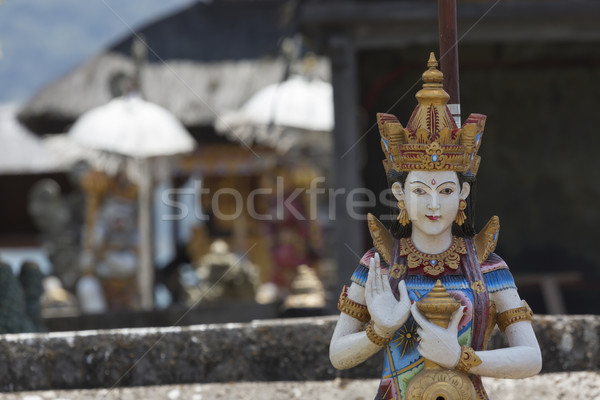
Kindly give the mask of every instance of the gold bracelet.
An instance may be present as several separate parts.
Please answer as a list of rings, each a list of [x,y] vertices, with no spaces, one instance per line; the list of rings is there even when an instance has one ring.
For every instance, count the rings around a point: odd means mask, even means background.
[[[533,312],[524,299],[523,302],[524,306],[512,309],[507,310],[497,315],[497,323],[500,330],[504,332],[507,327],[512,324],[517,322],[524,321],[531,321],[533,317]]]
[[[367,337],[368,337],[371,342],[381,347],[382,347],[388,344],[392,338],[393,337],[386,338],[379,335],[375,332],[374,327],[374,321],[371,321],[368,326],[366,330]]]
[[[345,284],[339,298],[337,306],[340,311],[362,322],[367,322],[371,319],[366,305],[361,304],[348,298],[347,291],[348,288]]]
[[[461,346],[461,353],[458,364],[455,368],[457,370],[466,373],[472,368],[481,364],[482,363],[481,359],[477,356],[475,352],[471,347]]]

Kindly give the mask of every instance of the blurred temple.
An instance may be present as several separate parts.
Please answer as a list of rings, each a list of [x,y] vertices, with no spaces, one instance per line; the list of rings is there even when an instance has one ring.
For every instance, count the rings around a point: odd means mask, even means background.
[[[44,145],[58,155],[62,172],[79,169],[71,187],[52,189],[55,197],[62,199],[77,193],[84,196],[84,204],[71,211],[85,227],[75,239],[77,259],[71,261],[71,268],[53,269],[71,292],[77,279],[89,290],[77,289],[85,303],[98,305],[81,308],[96,311],[149,309],[142,291],[153,284],[143,283],[143,235],[151,235],[152,264],[156,269],[156,308],[185,303],[184,287],[189,286],[189,268],[205,259],[214,240],[219,239],[229,247],[239,263],[256,265],[252,286],[272,281],[277,289],[272,301],[283,302],[297,266],[308,262],[317,269],[322,256],[319,239],[322,225],[313,211],[312,220],[302,222],[300,248],[296,258],[275,257],[281,243],[290,240],[280,225],[289,225],[275,216],[280,211],[271,202],[279,200],[277,190],[290,192],[299,187],[310,187],[312,177],[328,176],[333,122],[328,60],[324,58],[307,55],[294,28],[295,9],[282,1],[262,1],[256,2],[221,1],[209,4],[200,3],[141,28],[65,76],[48,85],[21,108],[18,119],[32,131],[43,136]],[[81,130],[82,121],[119,102],[130,103],[121,107],[133,117],[131,94],[167,110],[182,123],[196,141],[196,149],[156,165],[146,172],[152,192],[150,224],[141,229],[142,209],[139,177],[144,176],[136,162],[125,160],[126,152],[109,143],[125,142],[124,136],[109,140],[114,126],[96,134],[92,126]],[[256,130],[247,129],[250,122],[243,122],[243,132],[231,129],[239,119],[226,119],[219,133],[213,127],[221,117],[241,109],[263,88],[272,93],[262,99],[265,118]],[[276,113],[282,111],[299,113],[298,93],[314,92],[313,86],[330,97],[317,96],[325,103],[296,118],[290,125]],[[332,263],[325,260],[318,272],[333,282]],[[304,215],[309,215],[307,199],[301,198],[294,206]],[[89,146],[73,140],[82,130],[93,140]],[[311,115],[318,111],[327,122],[317,128]],[[40,205],[37,219],[48,219],[51,209]],[[286,98],[295,100],[282,110],[275,107]],[[149,48],[146,59],[140,56],[140,41]],[[44,245],[53,242],[52,234],[41,238]],[[238,199],[249,200],[239,210]],[[254,214],[266,217],[256,221]],[[293,89],[288,93],[288,79]],[[116,115],[105,120],[114,122]],[[97,145],[102,139],[107,145]]]

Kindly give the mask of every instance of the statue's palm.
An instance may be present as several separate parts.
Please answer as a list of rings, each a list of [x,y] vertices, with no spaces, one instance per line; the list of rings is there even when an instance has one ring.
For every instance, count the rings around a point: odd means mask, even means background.
[[[390,286],[388,277],[381,274],[379,254],[376,253],[374,258],[370,260],[370,267],[365,289],[365,298],[368,310],[374,323],[378,331],[383,333],[387,336],[391,336],[399,327],[403,325],[410,315],[410,310],[411,304],[404,280],[397,285],[400,293],[400,300],[396,299]]]

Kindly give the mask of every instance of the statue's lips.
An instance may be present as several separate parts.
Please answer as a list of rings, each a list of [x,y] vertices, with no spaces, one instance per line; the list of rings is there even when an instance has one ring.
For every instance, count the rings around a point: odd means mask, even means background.
[[[436,221],[439,220],[440,216],[438,216],[426,215],[426,217],[432,221]]]

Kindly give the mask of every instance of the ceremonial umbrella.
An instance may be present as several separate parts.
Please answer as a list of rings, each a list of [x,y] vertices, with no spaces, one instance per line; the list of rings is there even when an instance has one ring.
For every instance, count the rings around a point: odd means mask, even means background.
[[[138,282],[142,309],[149,309],[153,308],[153,289],[154,271],[151,252],[152,248],[151,202],[152,194],[152,167],[159,159],[193,151],[195,141],[179,121],[169,112],[160,106],[146,101],[135,95],[115,98],[108,103],[84,113],[74,124],[67,135],[72,141],[86,148],[97,150],[100,157],[104,160],[105,172],[112,174],[117,172],[115,166],[125,164],[128,177],[138,185],[138,226],[140,238],[140,262],[138,270]]]
[[[299,75],[295,75],[282,82],[269,85],[257,92],[238,110],[228,112],[216,121],[215,128],[218,132],[225,135],[234,140],[238,140],[247,144],[256,143],[273,147],[283,154],[295,147],[311,146],[331,149],[331,138],[330,134],[334,126],[333,103],[333,92],[331,84],[318,79]]]

